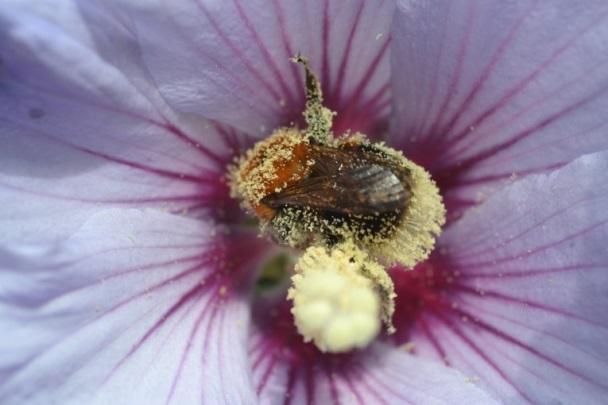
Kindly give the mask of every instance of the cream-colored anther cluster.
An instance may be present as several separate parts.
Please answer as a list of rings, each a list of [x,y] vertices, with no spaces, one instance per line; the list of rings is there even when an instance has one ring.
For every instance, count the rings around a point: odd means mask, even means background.
[[[321,247],[309,247],[296,265],[296,274],[292,277],[293,285],[288,296],[293,302],[292,310],[299,333],[308,341],[313,341],[321,351],[342,352],[367,346],[377,335],[381,327],[381,300],[373,282],[362,274],[367,266],[377,265],[373,262],[361,261],[361,253],[350,251],[357,248],[353,245],[349,244],[328,251]]]

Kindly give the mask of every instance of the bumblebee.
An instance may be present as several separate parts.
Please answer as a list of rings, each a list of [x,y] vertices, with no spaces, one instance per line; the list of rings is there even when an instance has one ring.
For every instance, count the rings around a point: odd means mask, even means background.
[[[445,213],[437,189],[426,171],[405,158],[401,153],[382,144],[370,142],[363,134],[348,134],[336,139],[331,132],[332,112],[323,106],[320,86],[304,59],[300,57],[295,61],[304,64],[306,75],[307,105],[304,115],[308,127],[304,131],[294,127],[277,129],[270,137],[257,143],[231,170],[232,195],[241,199],[246,209],[252,212],[260,219],[263,231],[279,243],[299,248],[317,245],[333,246],[346,240],[351,240],[377,255],[409,266],[428,254],[443,223]],[[405,259],[403,255],[405,251],[416,259]]]

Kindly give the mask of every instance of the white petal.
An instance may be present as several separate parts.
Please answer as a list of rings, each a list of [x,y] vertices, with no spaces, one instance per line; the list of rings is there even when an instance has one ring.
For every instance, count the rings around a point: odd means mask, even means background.
[[[348,128],[358,129],[378,123],[378,118],[387,114],[389,94],[388,50],[389,28],[394,6],[392,1],[371,2],[361,1],[304,2],[297,0],[284,1],[238,0],[228,2],[180,0],[169,2],[149,2],[138,8],[126,5],[136,26],[145,60],[164,97],[178,110],[191,112],[224,122],[256,136],[267,135],[273,128],[301,120],[304,102],[302,69],[288,60],[298,52],[310,59],[313,68],[320,78],[329,107],[338,111],[336,131],[340,133]]]
[[[601,0],[593,0],[575,4],[567,0],[551,1],[503,0],[433,1],[402,0],[399,5],[393,32],[393,66],[394,122],[391,141],[404,149],[408,155],[432,171],[444,191],[452,216],[484,199],[497,188],[516,177],[552,170],[584,154],[608,148],[607,127],[608,90],[607,47],[605,39],[608,35],[608,4]]]
[[[410,297],[419,294],[420,299],[412,303],[417,311],[410,338],[416,344],[417,354],[438,356],[467,374],[479,378],[479,384],[495,393],[506,403],[602,403],[608,395],[608,271],[608,213],[605,208],[608,204],[608,152],[583,156],[553,174],[531,176],[501,190],[479,207],[468,211],[462,220],[456,222],[442,235],[439,251],[419,274],[430,281],[412,290]],[[407,328],[407,296],[397,309],[397,327]],[[398,286],[397,294],[406,292]]]
[[[219,127],[200,122],[196,124],[179,119],[165,106],[151,99],[132,83],[134,79],[100,57],[94,49],[53,21],[15,7],[0,9],[0,58],[3,62],[0,71],[0,196],[2,232],[0,239],[46,239],[69,234],[101,205],[146,206],[154,205],[176,210],[197,206],[210,207],[210,200],[228,199],[227,189],[221,178],[234,151],[221,143],[230,142]]]
[[[7,246],[0,252],[0,325],[3,335],[0,345],[0,402],[9,404],[88,403],[108,404],[161,403],[252,403],[254,396],[246,352],[246,339],[249,317],[248,307],[239,289],[247,270],[255,271],[256,255],[264,251],[255,235],[222,234],[220,230],[199,221],[151,211],[127,210],[109,210],[95,215],[69,239],[51,249]],[[246,249],[251,255],[235,255],[232,249]]]

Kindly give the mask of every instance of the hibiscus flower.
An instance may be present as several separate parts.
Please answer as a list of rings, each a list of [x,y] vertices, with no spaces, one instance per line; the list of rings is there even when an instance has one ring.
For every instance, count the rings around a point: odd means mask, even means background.
[[[8,404],[89,403],[107,404],[384,403],[602,403],[608,394],[608,248],[608,185],[607,87],[608,5],[603,1],[426,1],[339,1],[83,0],[31,1],[5,0],[0,9],[0,382],[0,402]],[[305,99],[303,71],[288,59],[299,53],[306,55],[321,84],[327,107],[336,112],[333,132],[359,131],[385,143],[432,173],[447,209],[447,222],[431,256],[413,269],[389,268],[396,291],[393,335],[381,336],[365,348],[338,354],[324,353],[298,335],[286,296],[291,270],[300,253],[259,237],[259,229],[230,195],[226,178],[229,164],[279,127],[302,124]]]

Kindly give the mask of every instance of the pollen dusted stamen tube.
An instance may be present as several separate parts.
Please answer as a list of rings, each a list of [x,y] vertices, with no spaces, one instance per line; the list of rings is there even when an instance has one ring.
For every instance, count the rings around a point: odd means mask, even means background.
[[[354,250],[354,245],[349,245],[328,251],[321,247],[312,247],[307,250],[297,263],[295,267],[296,274],[292,277],[293,285],[287,297],[293,301],[292,313],[299,332],[306,341],[313,341],[320,350],[331,352],[343,352],[367,346],[377,335],[381,328],[381,311],[382,307],[380,294],[373,281],[363,275],[372,267],[381,267],[371,260],[359,260],[364,257]]]

